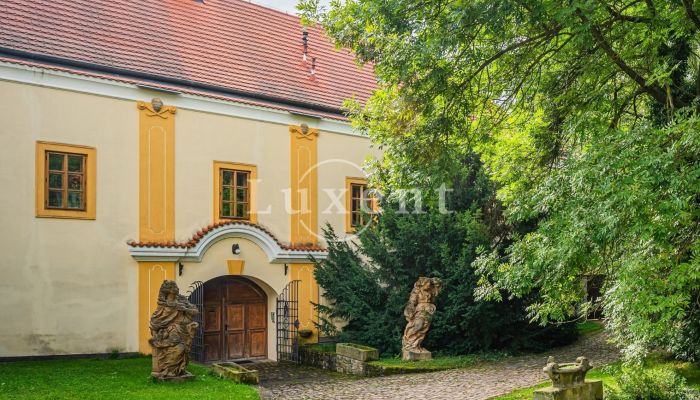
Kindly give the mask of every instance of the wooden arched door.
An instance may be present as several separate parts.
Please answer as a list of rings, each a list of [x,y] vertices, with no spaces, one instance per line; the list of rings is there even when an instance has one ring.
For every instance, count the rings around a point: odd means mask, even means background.
[[[267,298],[263,290],[253,282],[245,278],[230,276],[225,276],[210,280],[204,284],[204,338],[204,362],[217,362],[267,357]]]

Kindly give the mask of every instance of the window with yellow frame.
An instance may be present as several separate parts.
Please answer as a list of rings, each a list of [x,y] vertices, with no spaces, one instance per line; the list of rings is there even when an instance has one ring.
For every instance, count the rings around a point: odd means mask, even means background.
[[[96,149],[92,147],[38,141],[36,145],[36,216],[51,218],[96,219]]]
[[[345,202],[346,214],[345,227],[347,233],[351,233],[364,226],[369,222],[370,214],[376,212],[378,207],[377,199],[371,196],[368,190],[367,184],[367,180],[363,178],[346,178]]]
[[[257,218],[255,210],[255,185],[257,177],[257,167],[253,165],[218,161],[214,161],[214,221],[237,220],[248,221],[253,223],[257,222]]]

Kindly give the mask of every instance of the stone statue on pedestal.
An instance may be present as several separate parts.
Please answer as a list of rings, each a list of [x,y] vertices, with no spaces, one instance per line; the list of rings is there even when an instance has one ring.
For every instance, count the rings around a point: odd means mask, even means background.
[[[426,360],[432,358],[430,351],[426,350],[421,345],[429,329],[434,312],[435,313],[436,307],[433,303],[441,288],[441,280],[434,278],[420,277],[414,285],[410,295],[409,301],[404,310],[404,314],[408,322],[404,331],[402,351],[404,360]]]
[[[193,379],[195,377],[186,371],[192,342],[198,323],[193,321],[194,316],[199,313],[197,307],[189,302],[185,296],[180,295],[178,285],[173,281],[166,280],[162,284],[159,291],[157,308],[152,315],[150,321],[151,338],[149,342],[153,350],[152,376],[158,380],[176,381]]]

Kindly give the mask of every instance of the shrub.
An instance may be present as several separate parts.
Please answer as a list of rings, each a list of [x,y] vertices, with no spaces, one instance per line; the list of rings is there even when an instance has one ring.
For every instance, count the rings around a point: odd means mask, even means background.
[[[379,349],[384,355],[400,353],[402,333],[406,323],[403,311],[413,285],[419,276],[439,277],[442,281],[442,291],[436,300],[437,310],[425,343],[426,348],[445,354],[464,354],[497,350],[538,350],[571,342],[577,335],[574,324],[539,326],[530,323],[526,309],[529,299],[511,299],[499,302],[477,301],[473,295],[479,279],[472,264],[477,255],[477,248],[508,239],[510,232],[503,229],[492,185],[482,173],[478,164],[472,160],[466,172],[453,182],[454,192],[450,193],[448,207],[453,213],[441,213],[438,206],[424,195],[422,213],[402,213],[399,201],[390,197],[382,200],[382,213],[371,226],[359,232],[357,244],[340,240],[329,224],[324,230],[329,252],[328,258],[317,263],[315,274],[317,282],[324,290],[331,307],[317,306],[322,317],[321,329],[332,330],[329,320],[342,319],[348,323],[340,334],[342,340],[366,344]],[[415,210],[410,203],[405,210]]]
[[[681,360],[693,362],[700,362],[700,291],[692,297],[696,300],[691,303],[688,312],[680,327],[676,333],[674,338],[671,342],[670,348],[676,358]]]
[[[609,390],[605,400],[689,400],[692,398],[688,389],[685,378],[669,367],[655,367],[647,369],[637,368],[631,366],[621,368],[617,377],[618,389]]]

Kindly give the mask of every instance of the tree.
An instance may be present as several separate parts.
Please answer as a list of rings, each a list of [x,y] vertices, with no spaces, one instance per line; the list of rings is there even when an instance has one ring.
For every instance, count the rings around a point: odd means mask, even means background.
[[[583,317],[593,307],[603,307],[615,339],[633,356],[644,355],[651,347],[687,341],[687,327],[698,326],[700,271],[700,213],[698,108],[700,104],[699,7],[694,0],[572,0],[568,1],[536,0],[360,0],[334,1],[327,12],[319,12],[317,1],[310,0],[299,6],[307,19],[319,21],[339,46],[349,48],[377,73],[380,88],[364,106],[348,103],[355,126],[366,131],[386,152],[382,167],[392,188],[412,186],[436,187],[459,168],[453,160],[477,150],[492,179],[500,184],[498,196],[512,225],[530,221],[535,229],[512,237],[512,244],[490,243],[477,265],[482,273],[480,294],[485,298],[501,298],[503,288],[517,298],[537,291],[538,301],[529,308],[531,318],[542,322]],[[582,276],[603,273],[607,276],[602,303],[580,305]]]
[[[330,226],[326,226],[325,235],[329,250],[328,259],[316,263],[315,276],[331,306],[317,306],[325,320],[321,327],[328,331],[329,321],[340,319],[347,322],[341,334],[343,339],[378,347],[384,354],[399,354],[401,347],[401,339],[406,322],[403,311],[414,283],[420,276],[439,277],[442,281],[442,290],[436,301],[437,310],[425,345],[430,349],[449,354],[463,354],[500,349],[517,350],[530,349],[539,350],[548,346],[568,343],[577,337],[573,325],[540,327],[529,323],[525,310],[527,299],[496,302],[476,301],[474,293],[479,278],[471,264],[476,257],[476,249],[491,242],[499,227],[492,224],[500,218],[488,215],[490,206],[495,202],[493,185],[485,176],[476,157],[464,163],[460,181],[453,185],[457,189],[450,194],[447,209],[454,212],[442,213],[434,195],[423,199],[422,213],[417,211],[410,197],[405,208],[395,195],[382,201],[382,214],[368,227],[359,231],[355,244],[339,239]]]

